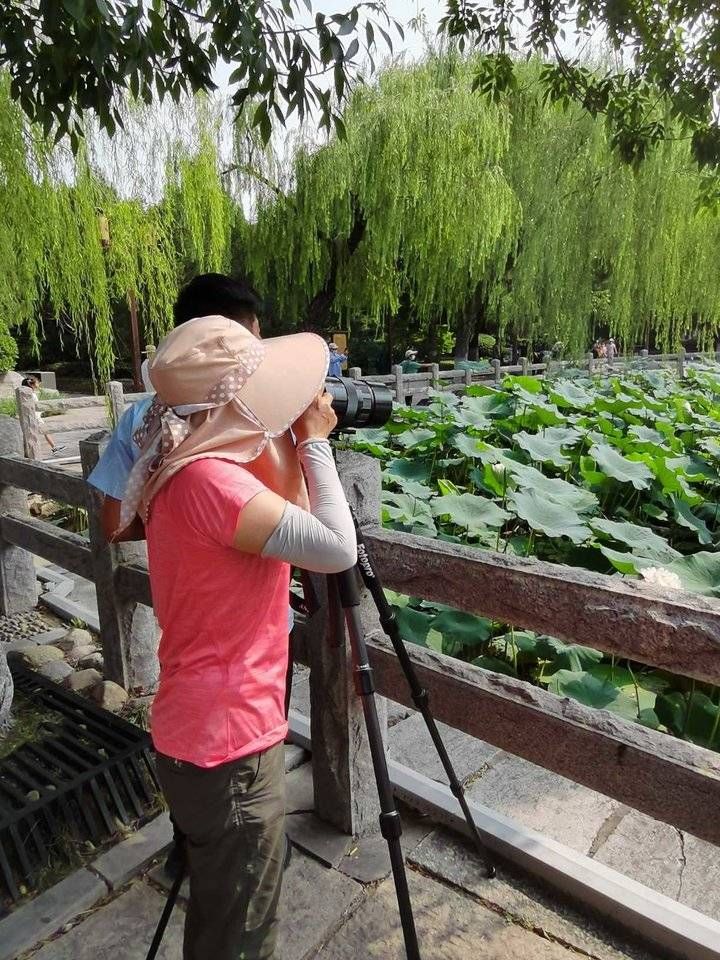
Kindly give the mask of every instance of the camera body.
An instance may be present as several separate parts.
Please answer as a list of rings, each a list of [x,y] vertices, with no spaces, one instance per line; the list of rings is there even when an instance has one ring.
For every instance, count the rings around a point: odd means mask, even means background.
[[[340,431],[356,428],[382,426],[391,418],[393,401],[391,392],[385,385],[347,378],[327,377],[325,383],[325,389],[332,397],[332,407],[338,419],[336,430]]]

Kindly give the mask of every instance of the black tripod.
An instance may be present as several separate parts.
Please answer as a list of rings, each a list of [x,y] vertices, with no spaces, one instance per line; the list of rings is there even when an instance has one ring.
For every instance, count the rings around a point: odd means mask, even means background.
[[[359,612],[361,599],[358,574],[374,600],[382,627],[392,644],[410,689],[413,701],[422,715],[449,781],[451,791],[458,801],[489,879],[495,875],[495,868],[488,858],[487,853],[429,706],[428,692],[421,685],[401,637],[396,618],[386,598],[357,520],[353,511],[358,547],[358,561],[355,567],[338,574],[328,575],[328,594],[336,590],[342,607],[353,656],[356,690],[361,700],[381,809],[379,821],[382,835],[387,842],[408,960],[421,960],[401,845],[402,824],[395,803],[376,706],[374,681]],[[155,959],[184,877],[184,865],[172,887],[146,959]]]

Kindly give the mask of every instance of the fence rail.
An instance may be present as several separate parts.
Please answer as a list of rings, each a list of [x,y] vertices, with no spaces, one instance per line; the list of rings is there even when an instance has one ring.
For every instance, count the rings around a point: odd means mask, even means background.
[[[366,538],[385,583],[396,590],[531,629],[712,682],[720,682],[720,602],[680,592],[660,593],[646,585],[543,562],[510,557],[378,528],[380,476],[378,463],[346,450],[337,455],[347,497],[357,506]],[[720,755],[533,686],[410,644],[408,652],[422,683],[430,690],[433,713],[443,722],[712,843],[720,845],[720,819],[712,814],[720,807]],[[99,499],[81,477],[70,477],[53,467],[26,461],[18,454],[0,456],[0,612],[8,615],[35,604],[34,569],[17,563],[18,547],[67,568],[96,583],[106,677],[129,687],[134,649],[149,639],[138,631],[135,610],[152,603],[146,560],[105,542],[100,532]],[[324,639],[337,610],[331,596],[295,633],[294,648],[311,667],[312,739],[316,810],[324,794],[329,819],[354,833],[363,806],[377,803],[358,701],[348,681],[351,659],[347,645],[330,645]],[[374,611],[362,611],[378,693],[414,707],[394,651],[378,630]],[[91,537],[86,539],[29,516],[18,500],[16,487],[88,507]],[[572,873],[577,866],[569,855],[564,860],[535,837],[532,857],[526,842],[517,844],[517,862],[557,865],[548,871],[557,883],[559,861]],[[437,801],[427,801],[444,789],[395,768],[408,784],[402,790],[404,798],[437,812]],[[688,928],[681,909],[667,929],[667,909],[656,912],[666,920],[648,922],[650,934],[677,945]],[[589,860],[581,883],[569,876],[566,888],[597,903]],[[94,439],[82,443],[83,467],[87,474],[99,455],[102,441]],[[621,891],[612,910],[630,922]],[[681,955],[716,957],[693,947]]]
[[[502,555],[369,526],[365,536],[385,582],[395,590],[582,644],[708,682],[720,683],[720,602],[677,591],[659,593],[647,585],[544,562]],[[601,711],[592,710],[510,677],[495,675],[443,655],[410,646],[411,658],[431,688],[438,719],[712,842],[720,845],[720,820],[706,812],[720,807],[720,756]],[[17,457],[0,456],[0,488],[15,486],[88,507],[91,513],[91,541],[14,510],[0,516],[0,580],[12,579],[13,571],[4,566],[2,545],[18,546],[99,584],[100,624],[109,678],[128,685],[126,658],[134,640],[131,626],[117,627],[130,605],[151,603],[147,564],[136,557],[123,559],[117,549],[104,543],[99,533],[98,506],[84,480]],[[411,706],[393,654],[382,637],[370,641],[378,688],[384,695]],[[311,618],[298,645],[307,652],[318,629]],[[97,442],[86,441],[88,469],[99,448]],[[343,454],[350,465],[358,454]]]

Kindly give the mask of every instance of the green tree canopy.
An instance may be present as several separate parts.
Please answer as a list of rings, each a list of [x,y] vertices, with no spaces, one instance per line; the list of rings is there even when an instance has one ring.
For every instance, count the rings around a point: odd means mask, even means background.
[[[0,74],[0,318],[6,326],[25,329],[38,350],[45,322],[57,323],[71,341],[88,344],[94,374],[101,380],[109,379],[115,357],[114,306],[135,298],[147,339],[156,339],[171,326],[174,299],[186,272],[229,268],[231,227],[239,212],[224,189],[221,180],[213,126],[190,99],[183,105],[199,142],[194,151],[183,141],[165,143],[164,191],[153,203],[137,196],[121,197],[117,187],[122,185],[121,170],[113,187],[88,157],[103,150],[92,142],[75,157],[51,143],[29,124],[10,94],[8,76]],[[126,169],[143,167],[144,155],[164,133],[158,133],[159,116],[151,112],[135,121],[136,148],[125,157]]]
[[[517,69],[518,84],[493,103],[472,93],[479,59],[445,55],[413,68],[393,68],[382,74],[376,86],[357,89],[345,114],[346,137],[320,149],[299,151],[290,192],[266,191],[255,226],[247,231],[245,261],[260,287],[274,292],[282,316],[318,324],[369,317],[390,322],[404,310],[415,333],[443,319],[452,323],[466,352],[469,332],[484,331],[549,343],[559,339],[575,350],[586,350],[593,323],[603,323],[631,345],[650,336],[666,347],[690,331],[709,342],[720,321],[720,277],[711,262],[720,239],[720,223],[707,213],[695,211],[699,174],[686,140],[669,140],[637,170],[618,161],[603,123],[576,106],[561,107],[543,97],[543,66],[535,61]]]
[[[254,0],[242,3],[223,0],[14,0],[0,9],[0,63],[12,76],[12,94],[32,121],[40,124],[46,132],[69,133],[77,146],[85,113],[93,112],[110,134],[124,121],[120,104],[126,94],[145,100],[214,89],[214,69],[220,60],[234,65],[229,87],[236,109],[252,101],[256,123],[267,142],[273,120],[282,123],[289,114],[316,111],[322,126],[341,125],[337,105],[345,98],[357,58],[372,60],[377,41],[392,46],[388,28],[401,27],[388,17],[383,2],[361,2],[335,14],[312,13],[312,0]],[[639,160],[680,125],[700,166],[720,164],[720,128],[715,97],[720,84],[718,51],[720,8],[708,0],[624,0],[445,0],[440,31],[456,42],[489,54],[476,64],[475,87],[492,99],[517,85],[516,53],[538,54],[549,61],[542,75],[546,90],[554,101],[577,103],[594,116],[602,113],[609,119],[613,145],[627,161]],[[580,52],[593,40],[606,42],[616,55],[614,68],[589,72],[579,55],[568,55],[565,34],[577,37]],[[720,202],[719,178],[709,176],[703,184],[706,202]],[[656,109],[658,94],[670,108],[672,124]]]

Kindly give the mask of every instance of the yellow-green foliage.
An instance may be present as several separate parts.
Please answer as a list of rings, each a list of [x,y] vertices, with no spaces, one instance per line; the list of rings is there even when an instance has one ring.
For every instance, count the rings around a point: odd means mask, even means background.
[[[434,56],[418,66],[390,68],[374,86],[359,86],[344,117],[348,139],[296,155],[292,193],[279,197],[269,191],[259,206],[257,226],[243,233],[244,256],[258,285],[272,290],[285,319],[301,319],[309,300],[323,288],[335,263],[335,309],[343,317],[391,317],[405,301],[421,329],[430,321],[447,317],[453,323],[480,301],[486,329],[586,350],[595,323],[605,323],[630,346],[650,336],[667,349],[692,330],[707,345],[720,324],[720,274],[714,261],[720,242],[720,220],[695,210],[700,178],[686,139],[671,140],[635,170],[618,162],[609,147],[605,125],[580,109],[545,103],[539,81],[540,63],[530,62],[518,70],[518,88],[495,104],[471,90],[477,60]],[[367,221],[361,243],[350,257],[346,242],[358,216]]]
[[[100,381],[110,378],[115,357],[112,307],[135,295],[147,340],[156,340],[172,325],[172,304],[188,267],[200,270],[223,270],[229,262],[231,202],[223,191],[215,143],[200,119],[196,118],[200,149],[194,152],[177,144],[164,199],[153,205],[134,199],[123,199],[105,182],[83,153],[76,160],[52,147],[37,130],[30,128],[9,95],[7,76],[0,74],[0,320],[12,327],[26,327],[37,349],[41,334],[42,316],[51,316],[79,342],[87,342],[94,374]],[[101,218],[106,218],[110,244],[103,248]]]

